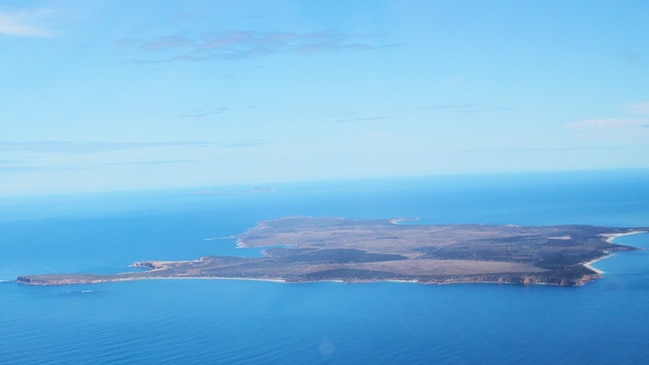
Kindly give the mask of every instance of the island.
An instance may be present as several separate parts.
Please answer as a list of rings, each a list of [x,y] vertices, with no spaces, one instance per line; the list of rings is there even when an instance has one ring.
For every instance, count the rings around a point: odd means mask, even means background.
[[[287,217],[264,221],[237,237],[237,246],[263,249],[263,257],[209,256],[191,261],[143,261],[130,265],[138,270],[116,274],[55,274],[25,275],[17,278],[18,283],[30,285],[49,285],[82,284],[149,279],[194,278],[266,280],[297,282],[333,281],[352,282],[400,281],[437,284],[477,282],[578,286],[601,277],[602,273],[589,265],[615,251],[633,250],[634,248],[613,243],[612,239],[620,235],[644,232],[644,228],[622,228],[579,225],[537,226],[467,224],[417,224],[404,219],[365,219]]]

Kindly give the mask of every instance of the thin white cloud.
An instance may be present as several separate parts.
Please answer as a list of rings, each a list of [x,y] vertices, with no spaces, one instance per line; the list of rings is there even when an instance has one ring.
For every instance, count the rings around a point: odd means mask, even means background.
[[[270,140],[262,139],[252,139],[250,140],[244,140],[226,144],[223,145],[223,147],[230,148],[241,148],[254,147],[263,145],[274,144],[275,142]]]
[[[136,52],[140,55],[128,61],[130,63],[150,63],[180,61],[229,60],[259,57],[280,53],[290,53],[307,54],[338,50],[360,50],[382,48],[394,45],[374,45],[374,37],[367,35],[326,32],[301,33],[295,32],[271,32],[237,31],[235,32],[218,32],[195,37],[185,36],[162,36],[155,39],[139,39],[131,38],[119,40],[116,44],[123,50],[118,54],[122,54],[126,51]]]
[[[619,118],[621,119],[611,118],[609,119],[592,119],[574,122],[566,123],[565,127],[573,132],[576,136],[590,140],[601,141],[606,141],[606,143],[625,144],[629,144],[646,143],[649,136],[649,120],[643,119]]]
[[[586,151],[611,150],[619,149],[623,147],[615,146],[598,146],[594,147],[541,147],[519,148],[481,149],[467,149],[461,151],[476,152],[493,152],[499,153],[501,152],[506,153],[517,152],[515,153],[524,152],[550,152],[557,151],[555,152]]]
[[[18,162],[5,166],[0,163],[0,173],[31,172],[62,171],[69,171],[92,170],[109,168],[114,167],[143,166],[166,165],[192,164],[205,162],[205,160],[191,159],[181,159],[177,160],[166,160],[134,161],[120,162],[98,163],[89,163],[81,164],[77,163],[71,164],[53,164],[33,163],[28,161]]]
[[[0,10],[0,35],[18,36],[27,37],[47,37],[52,35],[50,31],[45,28],[44,21],[51,16],[52,12],[51,10],[43,9],[39,9],[35,10],[26,10],[12,11]]]
[[[425,110],[445,110],[464,111],[470,108],[475,108],[477,104],[464,103],[466,104],[450,104],[438,105],[422,108]]]
[[[211,110],[205,110],[201,109],[186,113],[181,115],[180,117],[183,118],[201,118],[210,116],[220,114],[229,110],[229,107],[218,107]]]
[[[388,116],[373,116],[371,117],[360,117],[356,118],[340,119],[334,121],[337,123],[358,122],[367,122],[392,119]]]
[[[590,119],[570,122],[565,124],[566,128],[572,131],[578,136],[590,139],[605,140],[613,142],[634,143],[646,143],[649,136],[649,102],[640,102],[624,105],[623,107],[630,116],[621,118],[608,118]]]
[[[483,106],[476,104],[466,103],[464,104],[456,104],[436,105],[423,108],[423,110],[432,111],[451,111],[461,113],[481,113],[500,112],[504,112],[509,111],[513,109],[512,107],[502,106]]]
[[[635,114],[640,115],[649,116],[649,102],[643,102],[641,103],[637,103],[629,104],[626,106],[629,111]]]
[[[581,121],[566,123],[566,127],[572,130],[579,131],[616,131],[640,129],[649,127],[649,121],[638,119],[621,119],[611,118],[609,119],[592,119]]]
[[[0,152],[23,152],[45,154],[74,155],[93,154],[98,153],[142,149],[173,147],[181,148],[190,147],[200,147],[239,148],[255,147],[263,145],[273,144],[275,141],[263,139],[250,139],[226,142],[220,141],[180,141],[176,142],[172,141],[152,142],[108,142],[86,141],[28,141],[24,142],[6,141],[0,141]]]
[[[0,151],[23,151],[40,153],[71,154],[82,154],[147,148],[162,147],[203,146],[215,145],[219,142],[201,141],[177,142],[104,142],[82,141],[40,141],[22,142],[0,141]]]

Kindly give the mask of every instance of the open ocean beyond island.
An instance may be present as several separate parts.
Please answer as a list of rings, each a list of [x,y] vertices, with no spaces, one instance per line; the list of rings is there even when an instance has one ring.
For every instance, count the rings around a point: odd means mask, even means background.
[[[295,284],[234,280],[153,280],[78,286],[36,287],[17,285],[12,279],[21,274],[80,272],[126,272],[130,263],[145,259],[166,260],[194,259],[206,255],[260,255],[259,250],[236,248],[232,236],[247,231],[259,220],[298,215],[322,217],[371,218],[420,217],[419,223],[472,223],[532,225],[587,224],[610,226],[649,226],[649,170],[616,170],[591,172],[504,174],[278,184],[269,189],[238,187],[118,193],[10,198],[0,199],[0,280],[0,323],[0,364],[149,364],[262,364],[635,364],[647,362],[649,350],[649,250],[620,253],[595,265],[606,272],[604,278],[582,287],[525,286],[488,284],[428,285],[405,283],[344,284],[327,282]],[[649,248],[648,233],[618,238],[615,242]]]

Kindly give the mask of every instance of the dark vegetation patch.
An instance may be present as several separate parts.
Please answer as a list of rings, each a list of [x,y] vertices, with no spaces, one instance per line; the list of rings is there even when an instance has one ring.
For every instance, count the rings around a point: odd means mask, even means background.
[[[356,249],[304,249],[282,248],[270,249],[266,251],[267,257],[283,261],[292,262],[324,263],[331,264],[337,264],[359,262],[375,262],[384,261],[405,260],[407,257],[395,254],[391,254],[373,253]]]

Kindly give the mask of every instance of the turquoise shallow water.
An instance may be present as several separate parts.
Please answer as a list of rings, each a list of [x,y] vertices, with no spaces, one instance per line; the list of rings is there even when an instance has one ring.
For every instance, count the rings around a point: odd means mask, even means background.
[[[478,284],[448,285],[421,285],[405,283],[346,284],[334,283],[291,284],[225,280],[158,280],[60,287],[25,287],[10,281],[0,283],[0,364],[228,363],[251,364],[263,363],[330,364],[378,363],[389,364],[521,364],[635,364],[644,362],[649,352],[649,249],[617,254],[595,265],[606,271],[605,278],[580,288]],[[618,226],[649,226],[649,172],[643,171],[490,175],[274,185],[275,192],[247,194],[193,195],[184,190],[5,199],[0,201],[0,279],[9,280],[20,274],[51,272],[116,272],[126,270],[129,263],[144,259],[189,259],[211,254],[258,255],[258,250],[236,249],[231,235],[243,232],[260,220],[290,215],[341,216],[352,218],[420,217],[423,223],[568,224],[573,223]],[[621,237],[616,242],[649,248],[649,234]],[[233,187],[230,192],[242,192],[243,188]]]

